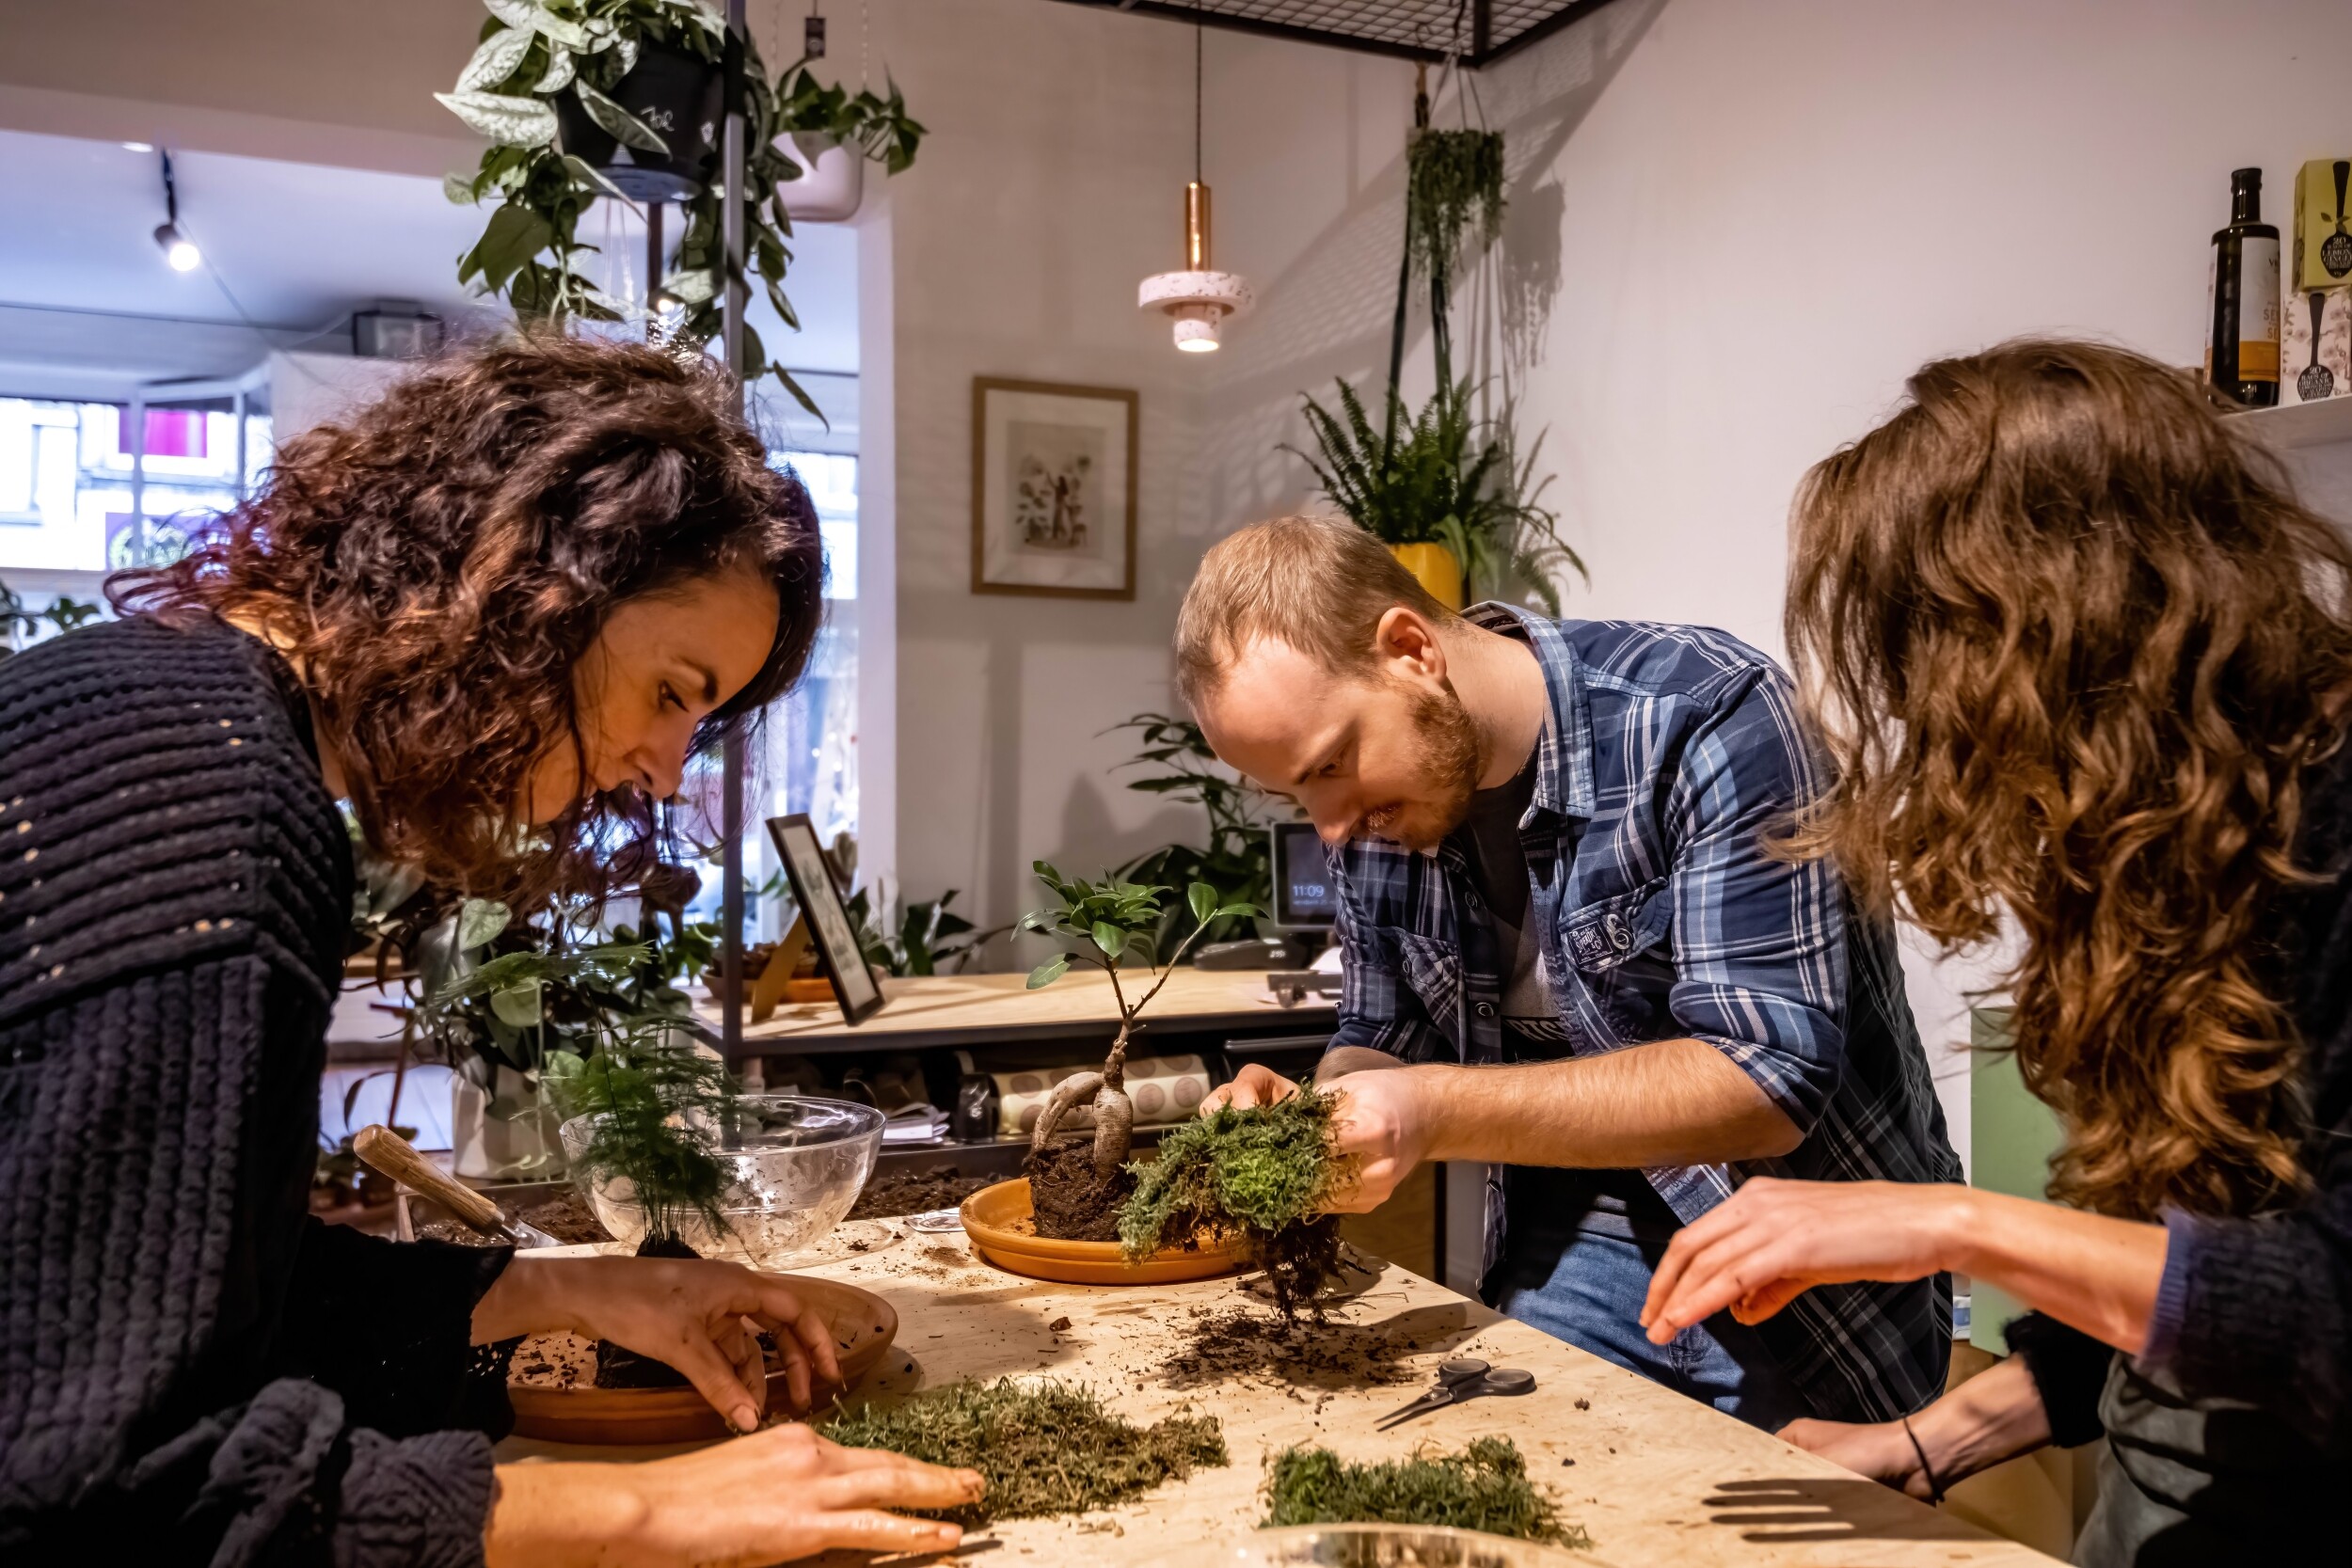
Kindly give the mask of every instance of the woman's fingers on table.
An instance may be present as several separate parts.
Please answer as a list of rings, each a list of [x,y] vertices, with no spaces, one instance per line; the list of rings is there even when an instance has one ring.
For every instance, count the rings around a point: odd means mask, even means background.
[[[978,1495],[976,1473],[930,1465],[895,1454],[881,1455],[884,1463],[848,1463],[851,1456],[861,1457],[870,1450],[842,1449],[843,1464],[817,1486],[816,1497],[822,1508],[843,1510],[879,1507],[942,1510],[975,1501]]]

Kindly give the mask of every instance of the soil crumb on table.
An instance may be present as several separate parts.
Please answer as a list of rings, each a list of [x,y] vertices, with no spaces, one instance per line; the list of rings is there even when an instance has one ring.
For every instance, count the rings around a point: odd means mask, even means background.
[[[1160,1381],[1180,1390],[1242,1379],[1279,1386],[1352,1387],[1412,1383],[1421,1375],[1406,1362],[1432,1348],[1387,1327],[1341,1322],[1287,1321],[1275,1314],[1240,1308],[1192,1307],[1177,1327],[1178,1347],[1159,1370]]]
[[[534,1226],[565,1244],[600,1243],[613,1239],[599,1222],[583,1196],[568,1185],[560,1192],[523,1207],[505,1211],[508,1221]],[[445,1241],[468,1245],[489,1246],[506,1244],[483,1235],[453,1217],[437,1213],[421,1219],[414,1226],[417,1238]]]
[[[993,1183],[999,1179],[984,1175],[965,1176],[953,1164],[920,1170],[878,1170],[868,1180],[846,1218],[852,1220],[889,1218],[957,1207],[972,1194]]]

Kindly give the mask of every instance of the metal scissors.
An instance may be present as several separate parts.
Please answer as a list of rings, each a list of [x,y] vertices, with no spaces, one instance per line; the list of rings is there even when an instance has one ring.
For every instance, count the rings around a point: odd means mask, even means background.
[[[1438,1381],[1424,1396],[1375,1422],[1375,1430],[1385,1430],[1445,1406],[1484,1395],[1515,1396],[1531,1392],[1536,1385],[1533,1374],[1520,1369],[1492,1369],[1487,1362],[1472,1357],[1445,1360],[1438,1369]]]

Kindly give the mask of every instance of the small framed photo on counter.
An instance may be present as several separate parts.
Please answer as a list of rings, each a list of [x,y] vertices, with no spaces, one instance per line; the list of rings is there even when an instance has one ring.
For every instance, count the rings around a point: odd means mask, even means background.
[[[1138,399],[1136,391],[980,377],[974,381],[973,593],[1134,600]]]
[[[767,826],[847,1025],[858,1025],[881,1008],[884,999],[860,947],[813,823],[804,813],[769,818]]]

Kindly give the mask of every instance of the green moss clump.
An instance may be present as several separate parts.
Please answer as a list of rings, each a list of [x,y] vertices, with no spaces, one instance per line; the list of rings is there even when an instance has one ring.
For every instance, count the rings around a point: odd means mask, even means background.
[[[1591,1540],[1582,1528],[1563,1522],[1553,1498],[1528,1480],[1524,1457],[1508,1438],[1481,1437],[1457,1455],[1424,1449],[1406,1461],[1352,1465],[1321,1448],[1293,1448],[1271,1459],[1264,1492],[1269,1506],[1265,1527],[1316,1524],[1378,1523],[1450,1527],[1577,1548],[1590,1547]]]
[[[836,1444],[892,1450],[930,1464],[978,1470],[987,1483],[979,1502],[935,1514],[971,1527],[1003,1519],[1089,1512],[1120,1504],[1169,1480],[1183,1480],[1197,1468],[1231,1463],[1218,1420],[1212,1416],[1174,1416],[1141,1429],[1107,1412],[1091,1390],[1057,1382],[1017,1384],[1009,1378],[988,1386],[966,1381],[888,1406],[866,1405],[834,1418],[824,1433]]]
[[[1309,1217],[1327,1205],[1346,1172],[1329,1154],[1335,1099],[1308,1085],[1274,1106],[1243,1110],[1228,1106],[1163,1133],[1155,1160],[1130,1165],[1138,1184],[1120,1215],[1121,1251],[1131,1261],[1199,1236],[1238,1234],[1254,1262],[1264,1269],[1285,1319],[1316,1301],[1339,1273],[1339,1243],[1337,1216]]]

